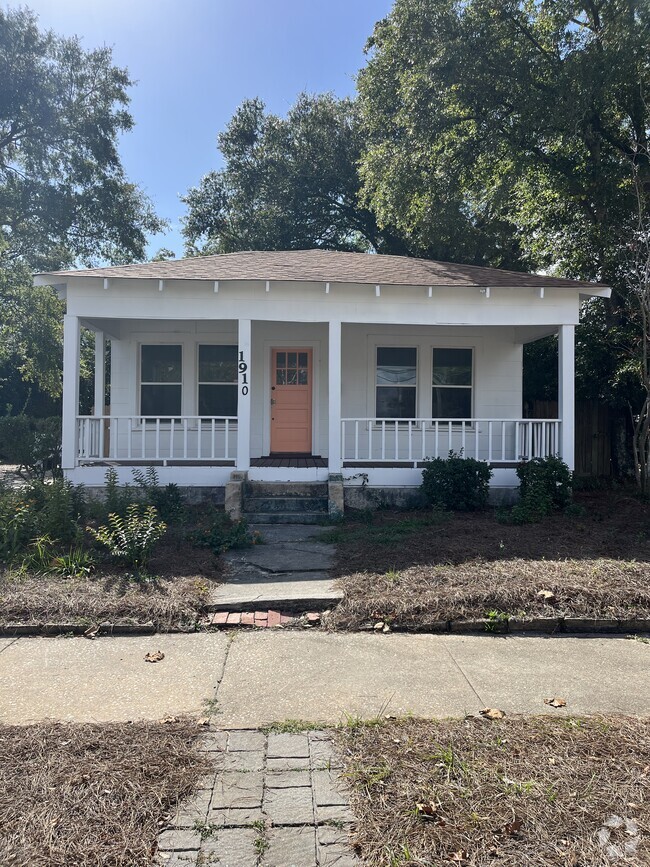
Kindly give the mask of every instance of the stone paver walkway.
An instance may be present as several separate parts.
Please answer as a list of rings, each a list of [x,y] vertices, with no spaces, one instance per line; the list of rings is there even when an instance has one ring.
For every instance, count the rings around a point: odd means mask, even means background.
[[[326,732],[290,733],[265,733],[252,730],[213,731],[203,737],[203,747],[214,761],[214,771],[202,781],[201,788],[192,799],[181,803],[159,838],[157,863],[171,867],[217,864],[221,867],[352,867],[359,863],[348,846],[348,836],[354,818],[348,805],[347,789],[340,775],[340,764]]]
[[[260,531],[265,543],[245,549],[231,550],[224,555],[228,568],[226,581],[213,592],[209,609],[213,611],[227,610],[235,612],[271,609],[278,611],[318,611],[337,603],[342,597],[342,592],[334,586],[328,572],[333,561],[336,546],[318,541],[319,530],[316,525],[251,525],[251,529]]]

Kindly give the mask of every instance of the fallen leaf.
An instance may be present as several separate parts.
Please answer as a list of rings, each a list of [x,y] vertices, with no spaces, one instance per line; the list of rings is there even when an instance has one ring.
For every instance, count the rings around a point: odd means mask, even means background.
[[[468,854],[466,849],[460,849],[450,855],[450,861],[457,863],[462,863],[468,861]]]
[[[210,718],[208,717],[202,717],[197,720],[197,726],[200,727],[209,727],[210,725]]]
[[[500,854],[498,848],[495,846],[490,846],[487,853],[490,857],[499,857]]]
[[[554,604],[557,600],[555,593],[551,591],[543,589],[537,593],[537,597],[543,601],[549,604]]]
[[[436,820],[440,819],[438,812],[438,805],[431,802],[426,803],[416,803],[416,809],[419,815],[423,818]]]
[[[143,659],[147,662],[153,663],[161,661],[164,659],[164,654],[160,651],[153,652],[148,652]]]
[[[510,822],[505,824],[501,832],[511,836],[518,834],[521,829],[523,825],[523,819],[517,816]]]
[[[94,639],[97,635],[99,631],[99,626],[90,626],[83,634],[83,636],[90,639]]]
[[[556,708],[565,707],[567,703],[565,699],[561,697],[555,697],[551,698],[544,698],[544,704]]]
[[[505,712],[499,709],[487,707],[479,711],[480,715],[488,719],[492,720],[501,719],[506,716]]]
[[[379,621],[374,624],[374,630],[379,631],[383,630],[385,625],[384,621]]]

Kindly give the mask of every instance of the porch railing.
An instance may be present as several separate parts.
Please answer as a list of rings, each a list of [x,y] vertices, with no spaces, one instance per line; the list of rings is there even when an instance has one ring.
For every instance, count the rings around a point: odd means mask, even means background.
[[[172,418],[144,416],[79,416],[77,420],[77,460],[83,462],[154,460],[159,461],[235,461],[237,448],[237,417],[215,417],[183,416]]]
[[[547,457],[560,452],[560,420],[556,419],[396,419],[342,418],[342,453],[344,461],[373,464],[400,462],[417,463],[428,458],[446,457],[450,451],[493,464],[506,464],[537,457]]]

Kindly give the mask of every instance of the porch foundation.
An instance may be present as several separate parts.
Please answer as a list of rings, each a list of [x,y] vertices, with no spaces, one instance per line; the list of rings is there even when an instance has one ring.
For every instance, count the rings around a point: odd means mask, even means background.
[[[241,520],[243,513],[244,488],[249,474],[245,471],[233,471],[225,487],[224,502],[225,513],[233,520]]]

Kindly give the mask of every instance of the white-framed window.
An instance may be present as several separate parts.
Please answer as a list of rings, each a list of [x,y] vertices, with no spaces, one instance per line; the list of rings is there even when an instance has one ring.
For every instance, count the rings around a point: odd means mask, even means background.
[[[387,418],[408,419],[416,419],[417,395],[417,347],[380,346],[376,348],[375,413],[377,419]]]
[[[472,418],[473,394],[473,350],[469,348],[433,348],[432,405],[432,419],[468,419]]]
[[[142,344],[140,348],[140,415],[168,419],[182,414],[182,344]]]
[[[223,345],[201,344],[198,347],[198,415],[202,417],[237,417],[238,403],[238,345]]]

